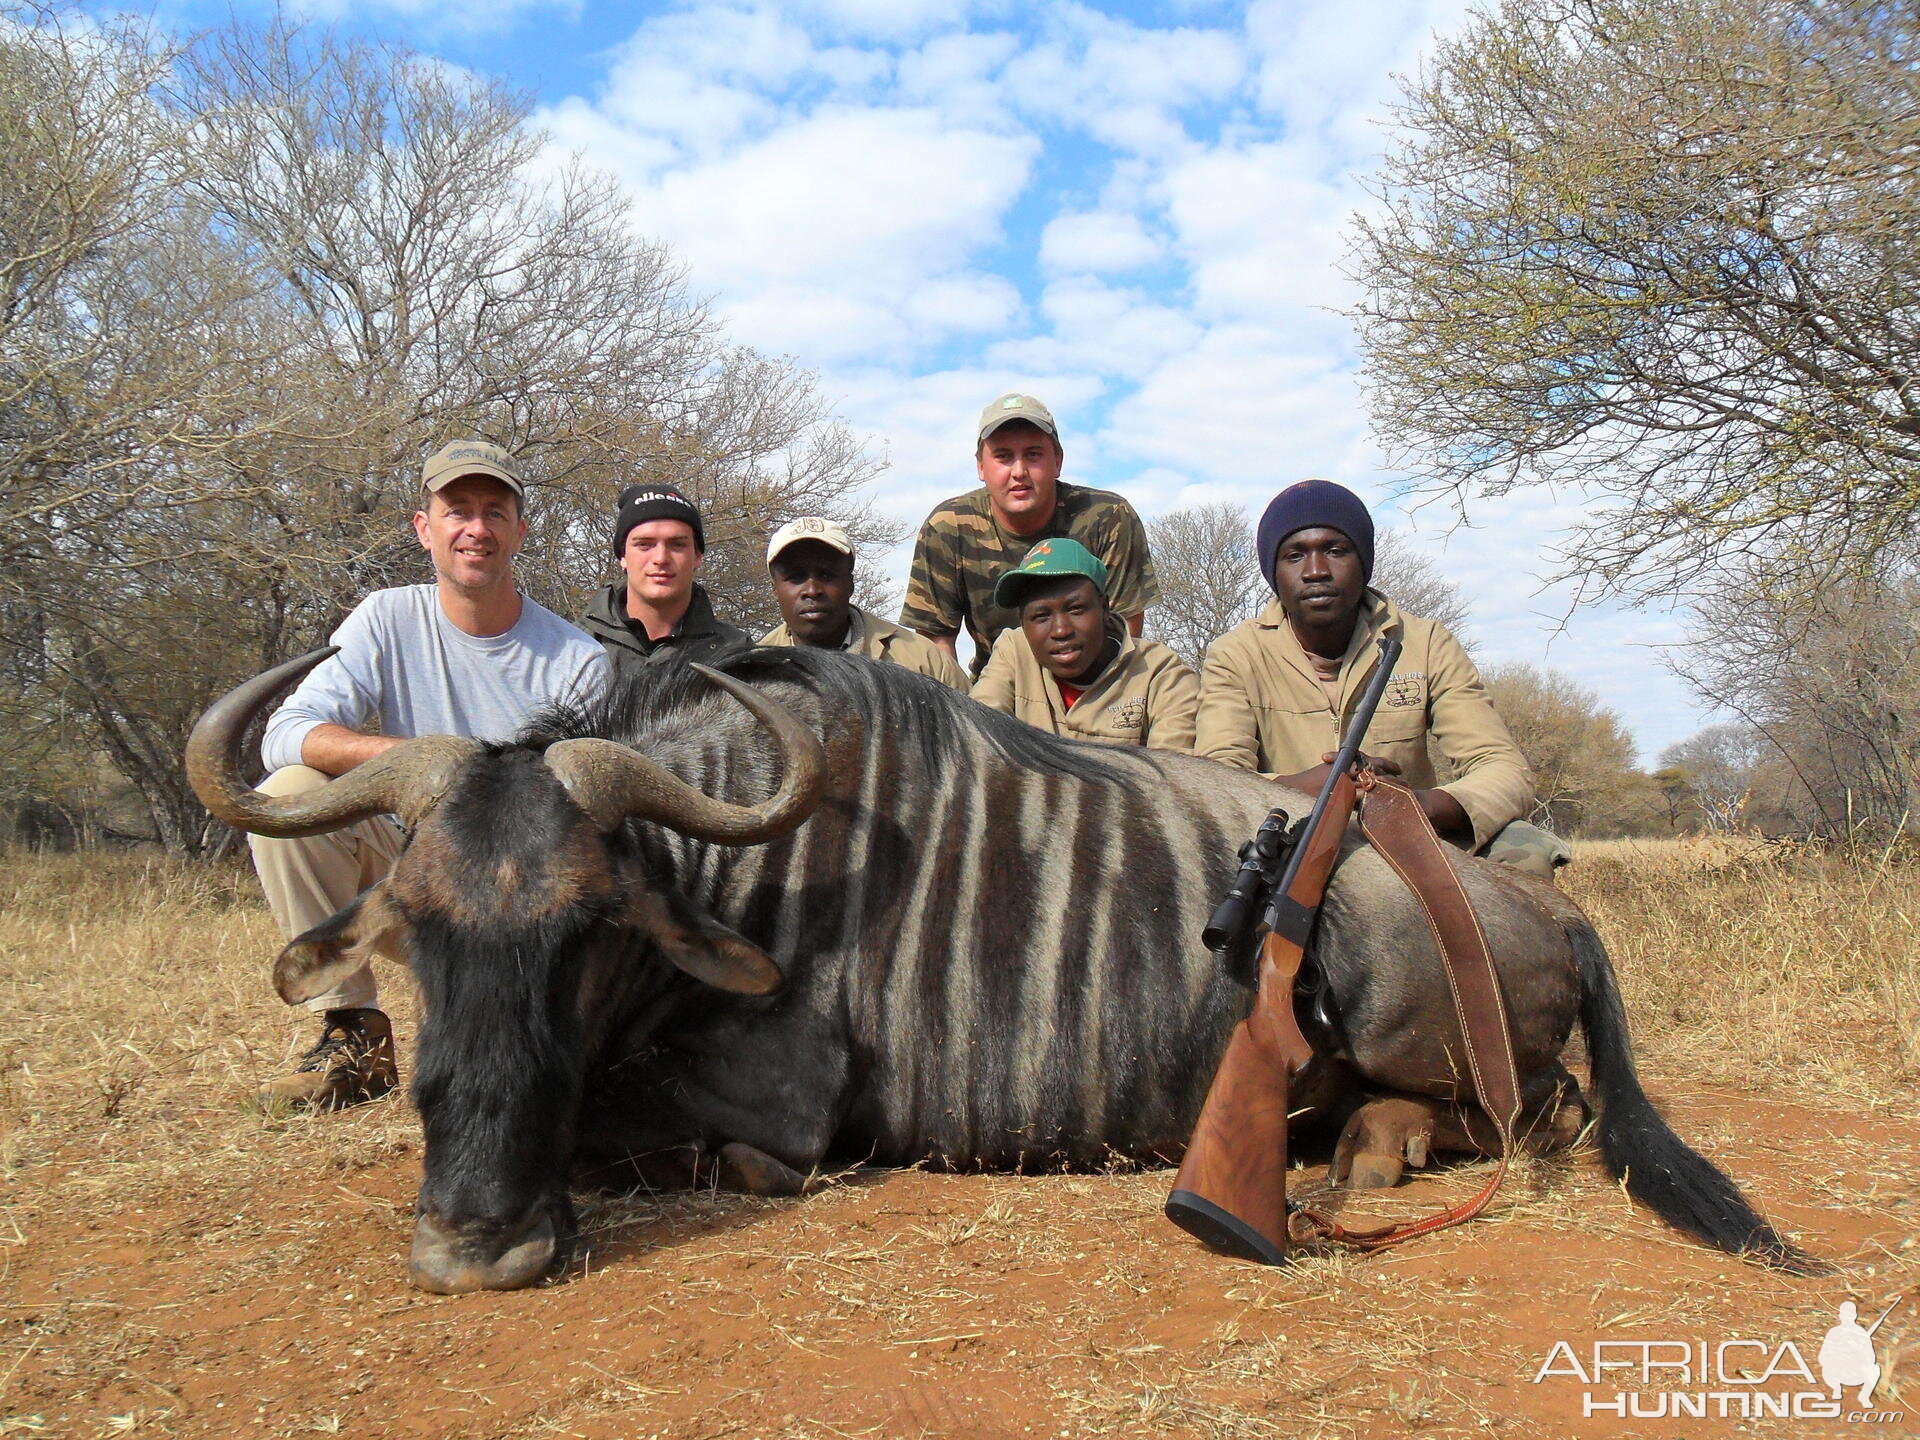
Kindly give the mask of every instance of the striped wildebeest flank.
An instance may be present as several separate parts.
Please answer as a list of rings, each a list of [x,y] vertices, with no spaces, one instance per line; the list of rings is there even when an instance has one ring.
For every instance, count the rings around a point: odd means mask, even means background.
[[[1057,739],[901,668],[802,647],[739,652],[716,671],[678,663],[648,668],[585,709],[541,715],[510,745],[428,737],[402,744],[308,796],[267,798],[241,780],[236,746],[247,723],[326,652],[266,672],[208,710],[188,750],[196,789],[218,816],[261,834],[308,834],[390,811],[412,832],[389,878],[281,952],[274,980],[289,1002],[321,993],[370,952],[408,963],[424,998],[413,1085],[426,1140],[412,1257],[414,1283],[441,1292],[523,1286],[559,1266],[572,1246],[571,1176],[619,1162],[656,1183],[710,1176],[761,1193],[795,1193],[826,1156],[980,1169],[1074,1168],[1179,1156],[1232,1026],[1251,1008],[1252,944],[1220,961],[1198,939],[1244,839],[1288,792],[1255,775],[1194,757]],[[1301,1012],[1322,1056],[1299,1078],[1299,1103],[1346,1125],[1335,1167],[1361,1183],[1391,1183],[1405,1154],[1477,1138],[1458,1122],[1460,1034],[1438,956],[1417,903],[1352,829],[1308,956],[1325,983]],[[1660,1215],[1714,1244],[1791,1265],[1800,1257],[1748,1207],[1733,1184],[1673,1135],[1639,1089],[1609,962],[1583,916],[1554,888],[1464,856],[1458,860],[1500,968],[1534,1134],[1547,1144],[1578,1128],[1586,1106],[1558,1058],[1577,1017],[1587,1030],[1605,1159]]]

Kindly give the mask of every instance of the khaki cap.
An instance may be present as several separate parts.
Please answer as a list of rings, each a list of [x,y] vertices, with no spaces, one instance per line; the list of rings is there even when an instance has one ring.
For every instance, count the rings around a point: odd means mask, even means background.
[[[844,528],[836,522],[826,518],[809,516],[797,518],[783,526],[772,536],[767,549],[767,562],[769,566],[780,552],[795,543],[805,540],[819,541],[850,556],[854,556],[854,548]]]
[[[452,441],[437,451],[425,462],[422,472],[422,485],[425,490],[436,493],[455,480],[468,475],[481,475],[503,482],[519,497],[524,498],[524,488],[514,468],[512,456],[501,447],[485,441],[469,439]]]
[[[1044,404],[1032,396],[1010,391],[989,404],[981,413],[978,440],[984,440],[1002,426],[1017,421],[1029,422],[1059,440],[1055,418]]]

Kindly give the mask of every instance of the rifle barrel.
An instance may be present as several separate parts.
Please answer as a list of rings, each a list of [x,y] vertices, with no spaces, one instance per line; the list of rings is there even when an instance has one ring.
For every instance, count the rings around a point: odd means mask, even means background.
[[[1903,1302],[1905,1297],[1903,1296],[1895,1299],[1872,1325],[1866,1328],[1866,1333],[1869,1337],[1873,1335],[1889,1315]]]
[[[1302,833],[1308,836],[1316,833],[1338,782],[1352,766],[1402,650],[1402,640],[1387,637],[1380,640],[1378,663],[1355,709],[1346,734]],[[1294,849],[1277,887],[1268,914],[1269,929],[1275,912],[1290,889],[1309,847],[1303,844]]]

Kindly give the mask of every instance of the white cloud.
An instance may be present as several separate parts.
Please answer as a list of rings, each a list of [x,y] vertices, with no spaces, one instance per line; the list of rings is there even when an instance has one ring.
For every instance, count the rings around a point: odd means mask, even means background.
[[[678,161],[681,151],[670,138],[621,125],[600,109],[579,97],[568,97],[537,115],[538,124],[552,137],[549,163],[555,165],[566,156],[580,154],[589,164],[623,179],[631,190],[636,181]]]
[[[1045,40],[1021,51],[1006,67],[1005,79],[1011,101],[1028,114],[1079,128],[1103,143],[1133,154],[1168,154],[1187,149],[1192,142],[1179,114],[1195,107],[1217,105],[1237,89],[1246,64],[1242,44],[1227,32],[1189,28],[1149,29],[1106,16],[1075,3],[1050,7]]]
[[[1145,514],[1217,498],[1259,509],[1282,483],[1315,474],[1352,484],[1390,524],[1400,517],[1357,382],[1343,258],[1350,214],[1371,204],[1356,176],[1372,166],[1394,72],[1413,69],[1435,23],[1456,28],[1467,0],[1173,0],[1181,24],[1156,27],[1069,2],[1041,8],[950,0],[741,0],[674,9],[646,20],[617,52],[600,95],[557,102],[543,117],[557,143],[617,172],[634,199],[638,227],[672,245],[737,338],[820,368],[824,392],[892,463],[873,495],[878,508],[910,524],[974,481],[972,426],[982,404],[1009,388],[1039,393],[1062,418],[1070,479],[1122,489]],[[1554,664],[1595,688],[1625,715],[1650,751],[1696,728],[1699,713],[1642,642],[1677,639],[1679,618],[1583,609],[1562,625],[1565,591],[1544,587],[1550,549],[1584,514],[1579,498],[1530,492],[1472,506],[1473,526],[1442,535],[1444,506],[1414,512],[1415,534],[1468,593],[1484,657]],[[867,561],[904,576],[908,549]]]
[[[907,103],[931,105],[969,124],[1008,129],[1016,125],[1009,98],[999,81],[1000,68],[1021,48],[1017,36],[1004,32],[985,33],[953,33],[936,36],[917,49],[901,54],[897,68],[898,99]]]
[[[634,198],[640,228],[667,241],[689,262],[695,287],[714,293],[740,338],[820,364],[880,356],[910,365],[918,347],[1001,329],[1020,303],[1009,281],[971,266],[975,253],[999,240],[1003,218],[1023,187],[1040,147],[1035,137],[956,126],[933,108],[824,105],[705,158],[676,162],[649,131],[620,121],[636,107],[627,99],[612,98],[600,109],[564,105],[542,117],[560,146],[583,148],[589,160],[615,169]],[[709,112],[722,127],[737,132],[739,111],[716,106]]]
[[[1033,139],[951,128],[930,110],[862,110],[835,108],[815,112],[709,165],[667,172],[641,200],[656,199],[668,235],[725,284],[808,277],[836,286],[886,280],[892,287],[956,265],[975,247],[998,236],[1002,213],[1022,187],[1039,147]]]
[[[1149,234],[1139,216],[1121,211],[1101,211],[1059,215],[1047,224],[1041,240],[1040,262],[1049,271],[1088,274],[1124,273],[1154,264],[1164,254],[1164,245]]]
[[[817,20],[834,33],[869,38],[900,39],[921,35],[939,27],[961,22],[970,14],[991,14],[1006,10],[1007,5],[981,5],[969,0],[784,0],[787,10]]]
[[[1284,336],[1269,328],[1244,324],[1209,326],[1195,344],[1165,362],[1145,378],[1134,393],[1114,405],[1111,426],[1116,453],[1176,470],[1194,482],[1209,481],[1241,488],[1263,503],[1280,485],[1308,475],[1354,479],[1356,451],[1368,452],[1352,373],[1338,356],[1292,349]]]
[[[525,17],[537,11],[555,11],[572,18],[579,14],[583,0],[471,0],[459,5],[448,5],[439,0],[295,0],[286,7],[294,16],[328,22],[385,15],[409,22],[425,35],[476,34],[508,30]]]
[[[649,21],[619,47],[598,108],[612,124],[669,140],[697,157],[715,154],[737,138],[773,123],[780,111],[772,95],[815,65],[816,50],[806,31],[771,11],[716,7],[693,13],[672,13]]]
[[[1396,91],[1394,77],[1414,72],[1432,34],[1457,30],[1468,8],[1464,0],[1344,0],[1340,3],[1299,4],[1297,0],[1254,0],[1247,12],[1247,37],[1258,58],[1256,90],[1261,110],[1279,119],[1289,136],[1324,149],[1329,165],[1342,167],[1371,156],[1380,146],[1376,127]]]
[[[915,287],[903,304],[904,313],[918,332],[946,335],[991,335],[1003,332],[1013,323],[1023,304],[1016,288],[1002,276],[973,272],[956,272],[934,277]]]
[[[1336,316],[1318,317],[1311,308],[1344,305],[1350,288],[1337,267],[1347,244],[1345,229],[1351,191],[1307,171],[1299,148],[1282,141],[1212,149],[1172,168],[1166,178],[1167,212],[1176,234],[1176,248],[1190,264],[1197,311],[1207,319],[1255,318],[1294,329],[1303,323],[1313,325],[1319,343],[1333,351],[1351,346],[1350,327]]]
[[[1184,352],[1201,338],[1201,329],[1183,309],[1155,299],[1141,289],[1115,288],[1091,277],[1079,276],[1052,282],[1043,291],[1040,309],[1052,332],[1039,337],[1017,334],[992,345],[987,359],[1010,366],[1043,367],[1136,381],[1169,359]]]

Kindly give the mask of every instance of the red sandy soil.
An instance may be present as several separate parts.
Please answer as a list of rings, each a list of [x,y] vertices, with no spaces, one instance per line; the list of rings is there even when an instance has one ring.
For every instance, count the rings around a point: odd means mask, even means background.
[[[404,1268],[420,1154],[405,1102],[236,1131],[232,1115],[166,1110],[133,1116],[175,1146],[175,1166],[128,1165],[125,1183],[77,1142],[16,1173],[0,1290],[12,1371],[0,1408],[0,1435],[717,1436],[1429,1435],[1636,1436],[1920,1434],[1920,1134],[1910,1119],[1696,1091],[1663,1097],[1678,1128],[1735,1175],[1778,1224],[1841,1270],[1812,1280],[1769,1272],[1687,1241],[1626,1200],[1589,1153],[1522,1165],[1486,1219],[1382,1255],[1313,1258],[1273,1271],[1209,1255],[1159,1216],[1170,1175],[970,1176],[863,1170],[809,1200],[772,1202],[733,1196],[584,1197],[585,1252],[558,1281],[525,1292],[442,1298],[409,1289]],[[1586,1359],[1595,1340],[1793,1341],[1810,1368],[1840,1300],[1855,1298],[1866,1320],[1906,1297],[1876,1337],[1890,1421],[1583,1419],[1580,1382],[1536,1376],[1557,1339]],[[1457,1200],[1486,1172],[1476,1164],[1348,1204],[1376,1216]],[[316,1165],[310,1127],[323,1127],[332,1158]],[[1769,1393],[1810,1387],[1776,1379]]]

